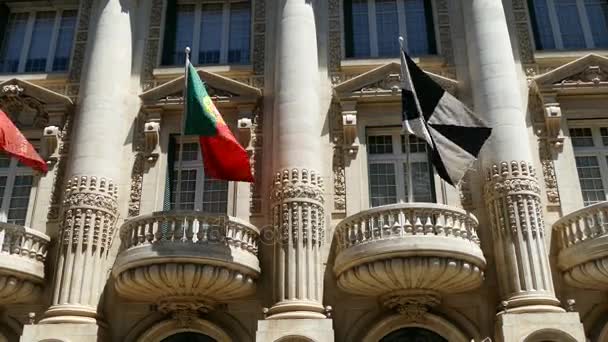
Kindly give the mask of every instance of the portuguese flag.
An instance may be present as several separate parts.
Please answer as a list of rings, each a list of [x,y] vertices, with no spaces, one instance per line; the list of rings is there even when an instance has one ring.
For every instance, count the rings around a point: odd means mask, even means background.
[[[215,179],[234,181],[254,182],[248,154],[235,138],[208,94],[203,83],[194,67],[188,62],[186,79],[186,108],[185,135],[198,135],[204,164],[205,175]]]

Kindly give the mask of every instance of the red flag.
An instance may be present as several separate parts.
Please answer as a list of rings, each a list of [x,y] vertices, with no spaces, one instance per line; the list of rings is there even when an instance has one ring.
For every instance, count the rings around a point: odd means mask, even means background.
[[[19,160],[23,164],[41,172],[45,173],[48,171],[48,167],[46,163],[39,155],[34,148],[23,135],[4,112],[0,109],[0,149]]]

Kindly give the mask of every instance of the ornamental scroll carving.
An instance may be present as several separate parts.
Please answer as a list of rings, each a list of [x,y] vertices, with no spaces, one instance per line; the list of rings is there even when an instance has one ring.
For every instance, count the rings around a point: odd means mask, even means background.
[[[262,198],[261,189],[263,170],[263,108],[259,106],[254,110],[253,114],[251,130],[251,140],[250,145],[252,149],[250,158],[251,158],[252,173],[254,177],[255,182],[251,183],[250,188],[251,193],[250,206],[250,212],[253,214],[260,214],[262,211]]]
[[[88,32],[90,25],[91,10],[92,8],[93,0],[80,0],[79,17],[71,61],[70,64],[70,71],[68,79],[68,88],[67,95],[71,97],[77,97],[79,92],[79,87],[84,61],[88,37]]]
[[[103,251],[107,251],[111,246],[114,235],[115,225],[118,213],[117,196],[117,189],[111,180],[103,178],[81,176],[70,179],[67,184],[67,189],[63,203],[64,209],[62,224],[62,241],[64,246],[75,246],[81,245],[84,250],[89,244],[94,248],[99,248]]]
[[[536,177],[536,172],[533,166],[527,162],[510,161],[512,162],[503,162],[498,165],[494,165],[488,170],[484,192],[489,214],[494,227],[502,234],[510,233],[516,237],[520,231],[526,237],[530,232],[532,237],[545,233],[540,194],[541,190]]]
[[[288,245],[290,237],[295,246],[300,240],[304,245],[321,246],[323,242],[325,233],[324,222],[324,211],[323,180],[314,170],[294,169],[285,169],[276,173],[273,179],[273,187],[271,193],[271,198],[273,205],[273,223],[279,238],[283,245]]]

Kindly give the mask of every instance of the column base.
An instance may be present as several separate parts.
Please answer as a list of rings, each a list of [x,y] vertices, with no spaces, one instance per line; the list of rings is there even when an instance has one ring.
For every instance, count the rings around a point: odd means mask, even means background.
[[[528,337],[535,336],[534,341],[538,340],[581,341],[586,341],[584,329],[577,312],[549,313],[508,313],[498,316],[496,322],[496,342],[513,342],[528,341]]]
[[[258,326],[256,334],[256,341],[277,341],[285,337],[304,337],[310,340],[318,342],[334,342],[334,337],[333,324],[332,319],[292,319],[268,320],[258,321]]]
[[[20,342],[34,342],[50,340],[77,342],[99,342],[108,341],[106,337],[104,328],[96,324],[46,324],[34,325],[28,324],[23,326],[23,333]]]
[[[554,313],[561,313],[565,312],[559,300],[550,294],[545,295],[533,294],[522,294],[513,296],[506,300],[502,301],[498,315],[509,313]]]
[[[277,303],[270,308],[266,314],[266,320],[292,319],[326,319],[325,308],[317,302],[307,301],[283,301]]]
[[[40,320],[39,324],[59,324],[63,323],[84,324],[97,324],[99,320],[99,316],[96,308],[88,306],[76,305],[53,305],[44,314],[43,319]]]

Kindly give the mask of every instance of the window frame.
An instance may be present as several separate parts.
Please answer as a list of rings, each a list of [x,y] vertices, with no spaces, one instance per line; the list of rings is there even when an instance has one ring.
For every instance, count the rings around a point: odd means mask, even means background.
[[[0,168],[0,177],[7,177],[3,196],[0,199],[0,222],[7,223],[11,201],[13,197],[14,186],[16,177],[19,176],[32,176],[32,184],[31,184],[26,213],[23,219],[24,223],[23,226],[29,226],[33,215],[35,202],[35,194],[37,193],[38,183],[40,178],[38,174],[30,168],[26,166],[19,166],[17,159],[7,154],[3,154],[9,159],[9,166],[5,168]]]
[[[7,15],[22,13],[28,13],[28,17],[22,49],[21,49],[19,62],[16,73],[65,73],[69,72],[72,57],[74,52],[75,42],[78,31],[78,24],[80,13],[78,7],[69,4],[48,6],[42,6],[34,8],[28,7],[15,6],[8,4],[9,11]],[[55,12],[55,17],[53,23],[53,29],[51,33],[51,38],[46,59],[45,71],[36,71],[30,72],[25,70],[29,53],[31,46],[32,36],[36,20],[36,13],[41,12],[49,12],[51,11]],[[62,17],[65,11],[76,11],[76,23],[72,39],[69,60],[66,70],[58,71],[53,71],[53,65],[55,57]],[[5,37],[0,38],[0,48],[3,47]],[[13,74],[12,71],[7,73]]]
[[[370,174],[370,164],[393,164],[395,173],[396,203],[408,203],[408,195],[406,192],[405,167],[406,161],[406,154],[402,150],[402,143],[401,137],[406,135],[401,133],[401,128],[397,126],[391,126],[379,127],[367,126],[365,130],[365,143],[366,147],[365,152],[367,155],[366,174],[368,181],[368,199],[369,207],[372,208],[372,186]],[[415,163],[426,162],[429,168],[430,194],[432,204],[437,202],[437,197],[435,181],[436,172],[431,162],[428,146],[425,153],[411,153],[409,162],[411,171],[411,165]],[[368,138],[371,136],[381,136],[390,134],[391,138],[393,152],[389,154],[373,154],[369,152]],[[417,203],[414,197],[413,203]]]
[[[181,137],[178,135],[174,135],[176,152],[177,150],[178,152],[180,143],[188,144],[189,143],[196,143],[197,147],[197,160],[184,160],[182,163],[182,171],[191,170],[196,170],[195,194],[194,203],[194,211],[197,211],[214,214],[225,214],[227,215],[234,214],[235,210],[235,202],[234,195],[236,188],[235,182],[231,181],[228,181],[227,195],[226,208],[226,212],[217,213],[213,212],[207,212],[202,210],[205,187],[205,176],[201,150],[199,145],[199,141],[197,137],[187,136]],[[175,180],[171,179],[169,181],[178,183],[177,182],[179,163],[179,156],[177,152],[174,158],[172,170]],[[174,203],[170,203],[170,210],[180,210],[174,208]]]
[[[347,36],[349,32],[346,27],[347,21],[352,24],[352,18],[347,20],[345,12],[345,0],[340,1],[342,7],[341,11],[341,28],[343,33],[342,38],[343,58],[352,59],[375,59],[398,58],[398,51],[392,56],[382,56],[378,54],[378,46],[377,25],[375,5],[375,0],[367,0],[368,25],[369,35],[369,48],[370,52],[369,56],[348,56],[348,40],[350,40],[350,45],[354,46],[355,42],[350,31],[351,38]],[[439,54],[440,48],[440,43],[438,30],[436,24],[438,20],[437,15],[436,5],[434,0],[423,0],[425,9],[425,21],[427,32],[427,38],[429,46],[429,52],[419,56],[434,56]],[[405,11],[405,0],[395,0],[396,2],[399,30],[399,34],[404,37],[407,37],[407,23]],[[408,43],[406,38],[403,46],[408,50]],[[432,12],[427,14],[427,7]],[[352,17],[352,10],[350,10],[351,15]],[[432,30],[432,32],[427,31]]]
[[[608,128],[608,122],[603,120],[599,122],[591,122],[587,121],[577,122],[568,121],[568,129],[578,129],[587,128],[591,130],[591,137],[593,142],[593,146],[576,146],[572,143],[575,165],[577,172],[577,179],[580,185],[580,177],[578,173],[578,165],[576,165],[576,157],[594,157],[597,159],[604,192],[605,199],[608,200],[608,145],[604,145],[601,133],[601,128]],[[583,195],[583,201],[585,207],[599,202],[586,202]],[[581,185],[581,197],[583,194],[583,190]],[[570,132],[568,134],[570,137]]]
[[[532,29],[535,51],[571,51],[577,49],[564,48],[562,36],[554,0],[545,0],[547,4],[547,10],[553,36],[554,48],[539,48],[539,40],[540,34],[538,25],[536,19],[537,14],[534,4],[534,0],[529,0],[528,4],[531,20]],[[597,49],[591,27],[585,4],[585,0],[573,0],[576,2],[577,12],[580,21],[585,43],[584,49]]]
[[[177,0],[176,6],[181,5],[194,5],[194,25],[192,39],[190,58],[190,62],[195,66],[214,66],[237,65],[251,65],[253,56],[254,32],[254,0]],[[223,4],[222,12],[222,32],[219,63],[209,64],[200,64],[198,60],[199,58],[199,50],[202,9],[203,4]],[[249,60],[245,63],[234,63],[230,64],[228,61],[230,45],[230,4],[240,2],[248,2],[250,5],[249,45]],[[169,68],[179,66],[178,64],[163,64],[163,55],[166,47],[165,45],[166,41],[167,9],[166,1],[163,11],[162,27],[160,47],[158,50],[157,63],[158,67]]]

